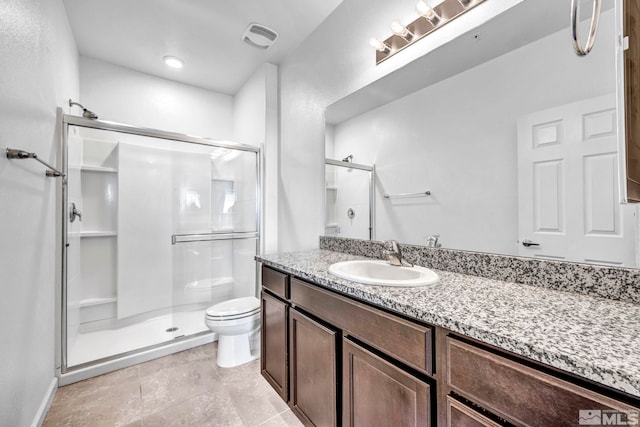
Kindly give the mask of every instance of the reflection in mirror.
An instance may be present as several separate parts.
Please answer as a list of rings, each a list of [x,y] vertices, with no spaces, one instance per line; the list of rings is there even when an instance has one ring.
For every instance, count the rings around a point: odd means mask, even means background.
[[[634,205],[620,205],[618,190],[618,122],[616,106],[616,39],[615,10],[610,7],[602,13],[595,47],[587,57],[579,57],[573,52],[569,27],[373,110],[329,127],[335,153],[351,153],[365,163],[376,164],[375,237],[426,246],[429,236],[440,235],[439,243],[445,248],[630,267],[636,267],[636,209]],[[418,192],[426,188],[434,192],[429,198],[383,199],[383,194]]]
[[[351,163],[352,156],[347,156],[343,162],[329,159],[325,160],[325,235],[362,239],[373,239],[373,213],[372,209],[374,176],[373,167],[369,166]]]

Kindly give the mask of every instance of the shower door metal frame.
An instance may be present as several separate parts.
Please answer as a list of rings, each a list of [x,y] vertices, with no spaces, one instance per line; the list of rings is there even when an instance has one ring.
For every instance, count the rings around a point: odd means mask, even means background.
[[[375,214],[374,210],[375,204],[375,165],[372,166],[343,161],[325,158],[325,183],[326,181],[326,166],[328,165],[353,169],[361,170],[369,172],[369,240],[375,240]],[[324,222],[326,227],[327,222],[326,213],[327,198],[325,189],[325,218]]]
[[[209,335],[213,332],[205,331],[197,334],[181,337],[168,341],[103,358],[75,366],[70,369],[67,365],[67,268],[68,256],[67,252],[68,244],[68,146],[69,126],[74,126],[122,133],[221,148],[250,152],[256,154],[256,196],[255,233],[239,232],[237,239],[244,240],[251,238],[256,238],[256,254],[260,254],[261,246],[262,199],[262,183],[263,157],[261,148],[249,145],[206,138],[148,128],[144,128],[112,122],[96,120],[64,114],[59,107],[57,113],[58,118],[59,154],[58,166],[65,173],[65,177],[59,182],[57,201],[59,208],[55,210],[62,216],[56,218],[60,226],[56,228],[60,234],[58,241],[57,254],[59,289],[59,312],[56,316],[58,345],[56,361],[56,374],[61,379],[63,375],[86,369],[107,363],[122,360],[127,357],[167,346],[182,341],[187,341],[200,336]],[[205,240],[234,240],[233,233],[226,232],[222,238],[211,232]],[[260,271],[256,262],[256,272],[254,286],[256,293]],[[105,372],[103,368],[97,375]]]

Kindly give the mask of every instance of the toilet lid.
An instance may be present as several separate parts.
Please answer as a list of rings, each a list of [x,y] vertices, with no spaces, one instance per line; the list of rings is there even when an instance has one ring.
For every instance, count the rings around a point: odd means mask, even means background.
[[[210,317],[227,317],[250,313],[260,310],[260,299],[253,297],[244,297],[229,300],[213,305],[206,310],[206,315]]]

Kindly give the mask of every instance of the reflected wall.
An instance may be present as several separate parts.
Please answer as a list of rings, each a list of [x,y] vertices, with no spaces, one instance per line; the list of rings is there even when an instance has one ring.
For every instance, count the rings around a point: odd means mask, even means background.
[[[376,163],[376,220],[377,238],[424,245],[429,235],[439,234],[442,247],[517,255],[519,251],[518,217],[517,123],[519,118],[537,111],[616,92],[614,10],[610,9],[602,14],[597,43],[589,57],[578,57],[573,53],[568,28],[551,35],[379,108],[336,125],[334,138],[336,158],[353,153],[362,163]],[[383,193],[402,193],[429,190],[433,193],[430,198],[392,201],[382,198]]]

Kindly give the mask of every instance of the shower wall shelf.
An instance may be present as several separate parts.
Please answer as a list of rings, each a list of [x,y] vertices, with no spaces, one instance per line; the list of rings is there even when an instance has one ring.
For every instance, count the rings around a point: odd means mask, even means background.
[[[91,135],[77,133],[69,137],[68,188],[69,203],[74,201],[83,214],[82,221],[68,222],[67,234],[71,252],[75,250],[79,261],[83,265],[90,265],[90,268],[82,269],[70,280],[71,286],[82,289],[82,298],[78,302],[78,320],[80,330],[84,331],[88,328],[98,328],[101,321],[115,315],[117,300],[116,265],[118,191],[119,143],[115,140],[104,140],[95,138]]]
[[[83,165],[79,166],[70,166],[69,169],[74,170],[80,170],[83,172],[95,172],[112,173],[116,173],[119,171],[115,168],[111,167],[96,166],[90,165]]]
[[[116,303],[117,299],[114,297],[107,297],[105,298],[90,298],[84,299],[79,302],[79,306],[82,307],[90,307],[105,304]]]
[[[80,232],[70,232],[69,235],[71,237],[79,237],[83,238],[92,237],[112,237],[117,236],[117,232],[115,231],[82,231]]]

